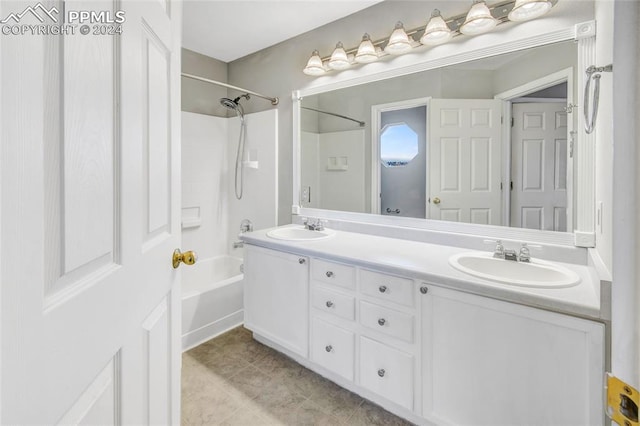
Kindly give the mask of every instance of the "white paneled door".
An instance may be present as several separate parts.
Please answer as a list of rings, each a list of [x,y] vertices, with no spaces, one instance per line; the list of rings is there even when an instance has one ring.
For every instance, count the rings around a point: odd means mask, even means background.
[[[501,111],[500,101],[496,100],[470,99],[432,99],[429,120],[429,137],[430,215],[432,219],[479,224],[502,225],[501,210]]]
[[[567,232],[567,114],[564,103],[525,103],[513,105],[514,124],[512,130],[512,173],[513,189],[511,195],[511,226],[563,232]]]
[[[0,18],[30,10],[36,12],[22,15],[23,23],[32,23],[37,12],[48,24],[69,22],[69,11],[96,11],[95,18],[115,17],[118,10],[125,12],[121,35],[112,35],[108,25],[88,23],[89,35],[76,28],[75,34],[0,36],[1,126],[1,293],[0,424],[178,424],[180,379],[179,272],[171,268],[171,254],[180,243],[180,174],[179,129],[181,3],[176,1],[69,1],[49,1],[34,10],[29,1],[1,2]],[[45,7],[51,15],[41,15]]]

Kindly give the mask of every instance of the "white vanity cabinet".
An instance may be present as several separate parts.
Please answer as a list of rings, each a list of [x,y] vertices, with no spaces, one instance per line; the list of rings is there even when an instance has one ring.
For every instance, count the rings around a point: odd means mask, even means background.
[[[508,426],[523,425],[602,425],[604,421],[603,392],[604,359],[604,325],[598,322],[467,293],[414,279],[363,267],[357,264],[281,252],[245,244],[245,326],[254,332],[258,339],[287,353],[309,368],[397,414],[419,424]]]
[[[604,345],[604,326],[600,323],[438,287],[434,285],[423,284],[422,292],[428,290],[426,294],[420,294],[422,319],[423,415],[444,424],[463,425],[602,425],[604,421],[603,399]]]
[[[245,327],[269,339],[296,354],[306,357],[308,353],[308,325],[309,261],[307,257],[249,245],[245,245],[244,262],[244,297]]]
[[[311,261],[311,334],[310,341],[311,361],[325,369],[351,381],[355,385],[383,399],[376,402],[389,401],[410,411],[415,407],[415,377],[418,347],[415,337],[416,315],[414,308],[414,280],[369,270],[351,265],[315,258]]]

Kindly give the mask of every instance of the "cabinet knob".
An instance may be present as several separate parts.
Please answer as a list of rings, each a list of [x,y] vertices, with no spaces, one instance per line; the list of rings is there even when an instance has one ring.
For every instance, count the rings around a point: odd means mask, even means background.
[[[379,377],[384,377],[386,372],[384,369],[379,369],[378,372],[377,371]]]
[[[334,273],[331,271],[327,271],[325,275],[330,278],[334,276]]]
[[[427,294],[428,292],[428,287],[426,286],[421,286],[420,288],[420,292],[423,294]]]
[[[387,291],[387,287],[383,285],[382,284],[379,288],[379,290],[381,293],[385,293]]]
[[[302,258],[299,258],[299,264],[304,264],[306,263],[306,259]]]
[[[384,326],[386,322],[387,321],[383,318],[379,318],[381,319],[378,319],[378,323],[380,326]]]
[[[326,304],[327,307],[330,308],[335,304],[331,301],[327,301]]]
[[[331,345],[327,345],[325,348],[326,352],[332,352],[333,349]]]

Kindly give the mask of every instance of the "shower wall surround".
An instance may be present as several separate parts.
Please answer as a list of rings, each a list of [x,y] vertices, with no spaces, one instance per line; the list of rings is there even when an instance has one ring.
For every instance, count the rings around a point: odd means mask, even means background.
[[[275,226],[277,219],[277,110],[272,110],[247,115],[246,161],[251,160],[244,169],[245,185],[243,200],[236,200],[233,191],[233,175],[239,128],[238,118],[224,118],[182,111],[182,201],[183,245],[197,251],[201,260],[230,254],[241,258],[242,250],[232,250],[232,243],[237,240],[241,220],[247,218],[254,222],[255,230]]]

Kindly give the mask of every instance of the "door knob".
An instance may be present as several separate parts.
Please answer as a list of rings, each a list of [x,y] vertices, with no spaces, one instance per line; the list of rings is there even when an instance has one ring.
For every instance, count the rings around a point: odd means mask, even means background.
[[[439,205],[441,201],[438,197],[434,197],[436,198],[433,198],[433,203],[437,205],[438,203]]]
[[[193,251],[187,251],[183,253],[179,249],[175,249],[172,256],[172,264],[174,269],[178,268],[181,262],[187,265],[192,265],[196,263],[197,259],[197,253]]]

